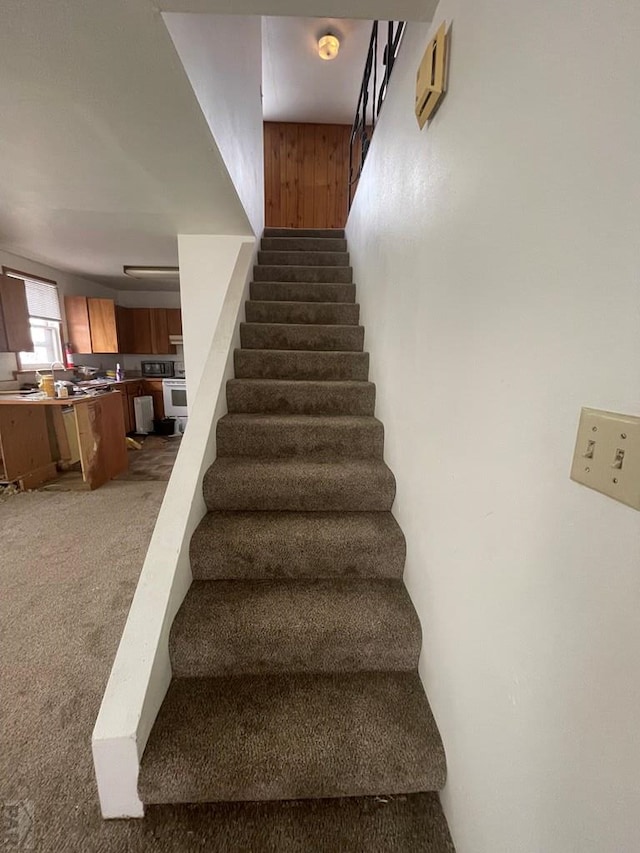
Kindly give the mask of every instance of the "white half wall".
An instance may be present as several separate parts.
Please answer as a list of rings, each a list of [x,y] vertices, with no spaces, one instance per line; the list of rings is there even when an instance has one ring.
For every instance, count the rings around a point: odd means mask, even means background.
[[[264,224],[264,185],[263,124],[261,90],[262,74],[262,50],[261,17],[254,16],[166,13],[163,18],[207,122],[256,236],[261,236]]]
[[[227,280],[224,294],[217,307],[208,306],[209,334],[203,366],[209,383],[190,399],[189,420],[165,494],[93,732],[92,749],[102,813],[105,818],[143,817],[143,807],[137,792],[139,764],[151,730],[171,680],[171,668],[168,645],[170,627],[192,581],[189,550],[192,533],[206,512],[202,487],[203,476],[216,457],[216,422],[226,411],[226,383],[233,375],[233,352],[239,345],[239,322],[248,293],[254,257],[253,239],[236,243],[236,258]]]
[[[211,235],[178,235],[184,352],[188,399],[193,400],[200,383],[205,363],[211,344],[212,333],[218,318],[241,247],[245,243],[255,244],[254,238],[241,236],[235,237]]]
[[[640,850],[640,738],[640,514],[568,480],[580,406],[640,414],[640,256],[637,228],[640,217],[639,3],[623,0],[605,12],[601,2],[559,3],[554,0],[443,0],[433,21],[453,20],[449,91],[431,125],[420,133],[413,112],[415,73],[431,31],[427,25],[409,25],[346,228],[377,393],[377,412],[386,428],[385,455],[399,483],[394,511],[408,540],[406,580],[425,633],[421,671],[448,754],[449,780],[443,799],[458,853],[607,853]]]

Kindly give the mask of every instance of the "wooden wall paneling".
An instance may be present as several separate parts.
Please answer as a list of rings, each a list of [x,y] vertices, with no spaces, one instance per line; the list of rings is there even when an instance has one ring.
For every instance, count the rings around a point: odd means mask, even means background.
[[[314,227],[321,228],[328,227],[328,157],[329,151],[327,133],[327,125],[318,127],[315,138],[315,171],[314,194]]]
[[[302,223],[301,227],[312,227],[314,219],[315,166],[315,125],[300,125],[303,135],[303,145],[302,154],[303,166],[302,193]]]
[[[280,173],[280,185],[279,189],[280,205],[279,225],[284,227],[288,224],[287,220],[288,206],[288,195],[289,189],[287,181],[287,164],[288,136],[285,123],[279,126],[279,151]]]
[[[338,190],[337,167],[339,140],[338,128],[332,126],[327,128],[328,156],[327,187],[327,221],[330,227],[336,227],[337,215],[337,200]]]
[[[266,122],[264,127],[265,179],[265,224],[272,227],[343,227],[347,216],[348,147],[351,128],[346,125],[301,124]]]

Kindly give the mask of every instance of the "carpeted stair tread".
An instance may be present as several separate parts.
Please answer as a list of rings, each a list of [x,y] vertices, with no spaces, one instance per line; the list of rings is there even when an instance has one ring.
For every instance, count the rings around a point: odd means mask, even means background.
[[[279,227],[266,227],[263,232],[264,238],[284,237],[291,237],[295,238],[302,237],[308,237],[316,239],[325,238],[345,238],[345,233],[344,229],[323,229],[321,228],[315,229],[283,228]]]
[[[283,265],[306,266],[316,265],[323,266],[349,266],[349,253],[345,251],[333,252],[327,250],[323,251],[277,250],[259,250],[258,255],[258,264],[263,265]]]
[[[235,378],[299,380],[339,380],[367,381],[369,370],[369,354],[364,352],[321,351],[299,350],[260,350],[236,349],[234,353]]]
[[[441,740],[417,672],[364,672],[341,674],[297,674],[211,678],[179,678],[172,681],[142,757],[139,780],[139,795],[144,803],[247,801],[401,794],[442,789],[446,779],[446,762]]]
[[[289,237],[263,237],[261,241],[261,249],[265,251],[300,251],[311,252],[315,251],[324,252],[347,252],[347,239],[336,237],[323,237],[325,238],[292,236]]]
[[[329,303],[292,301],[288,302],[248,300],[245,306],[246,321],[253,323],[281,323],[334,325],[358,325],[360,306],[354,303]]]
[[[373,415],[375,406],[375,386],[370,382],[355,381],[273,380],[269,379],[232,379],[227,382],[227,394],[228,412],[234,413],[360,415]]]
[[[216,459],[205,474],[203,484],[205,502],[209,511],[337,511],[354,512],[390,510],[395,496],[395,480],[390,470],[382,460],[370,459],[353,459],[328,462],[291,459],[272,459],[241,457],[221,457]]]
[[[350,266],[288,265],[268,265],[264,264],[254,266],[254,281],[332,283],[352,283],[353,270]]]
[[[417,668],[421,645],[421,629],[417,615],[402,581],[396,580],[331,578],[333,579],[196,581],[192,584],[172,626],[169,645],[173,677],[205,677],[296,672],[411,671]]]
[[[363,326],[345,325],[325,325],[258,322],[260,323],[240,323],[241,347],[246,348],[257,349],[341,351],[362,351],[364,343],[364,330]]]
[[[197,579],[248,579],[345,577],[402,578],[406,549],[403,533],[391,513],[379,512],[338,513],[320,512],[211,512],[206,514],[195,531],[190,544],[190,557],[193,576]]]
[[[237,456],[264,457],[303,457],[312,459],[361,458],[382,458],[383,452],[384,431],[382,423],[373,417],[343,416],[238,414],[227,414],[218,421],[216,439],[218,457]]]
[[[150,805],[145,811],[146,842],[127,848],[127,853],[144,850],[165,853],[172,851],[201,850],[207,853],[366,853],[455,853],[438,794],[428,792],[408,795],[263,802],[240,802],[186,805]],[[185,846],[185,829],[188,830],[189,846]]]
[[[293,282],[273,281],[263,282],[254,280],[250,285],[250,293],[251,299],[261,300],[320,302],[355,303],[356,288],[354,283]]]

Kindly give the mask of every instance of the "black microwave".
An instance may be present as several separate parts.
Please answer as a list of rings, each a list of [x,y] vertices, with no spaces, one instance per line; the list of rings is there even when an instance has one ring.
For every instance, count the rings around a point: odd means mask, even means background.
[[[171,361],[142,361],[141,364],[142,377],[155,377],[166,378],[174,376],[174,363]]]

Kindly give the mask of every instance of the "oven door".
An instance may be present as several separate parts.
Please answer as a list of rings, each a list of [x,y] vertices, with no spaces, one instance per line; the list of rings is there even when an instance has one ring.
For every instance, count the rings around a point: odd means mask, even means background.
[[[187,407],[187,401],[186,380],[165,379],[163,382],[163,395],[165,414],[166,417],[182,417],[187,416],[188,412]]]

